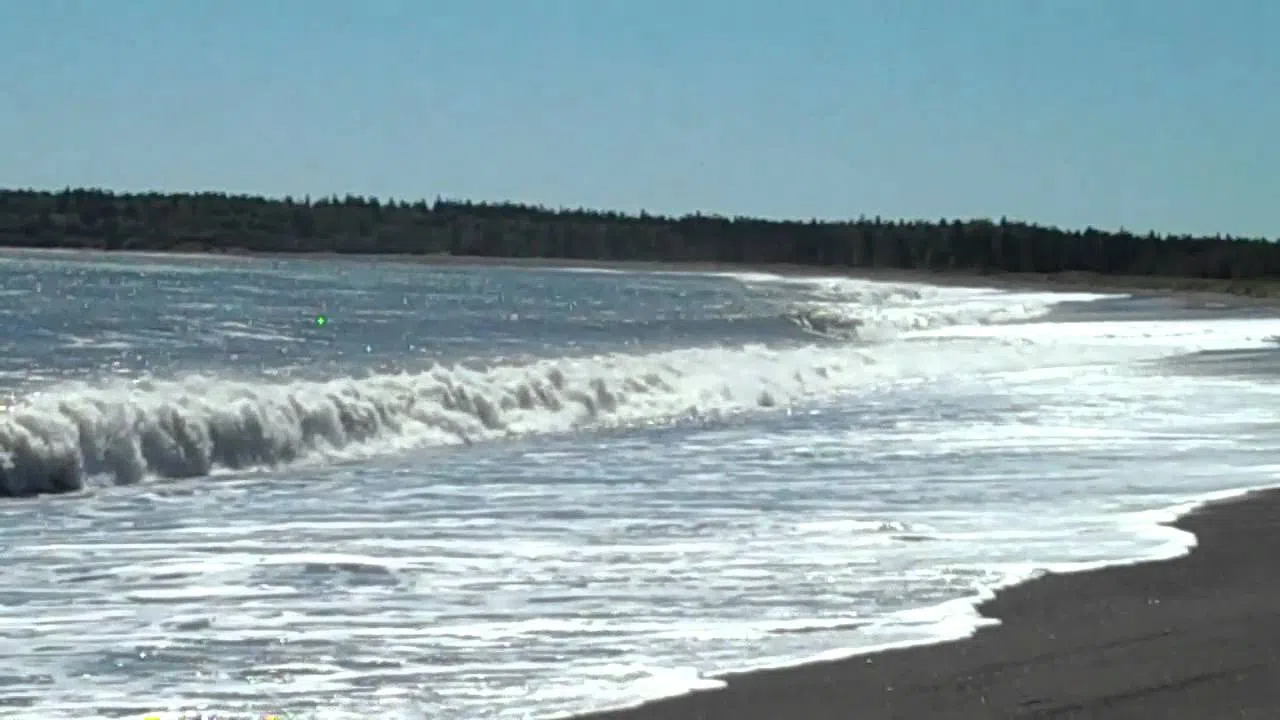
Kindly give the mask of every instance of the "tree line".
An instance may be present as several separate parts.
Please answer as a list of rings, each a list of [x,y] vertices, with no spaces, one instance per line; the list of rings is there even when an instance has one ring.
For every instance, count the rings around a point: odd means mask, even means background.
[[[68,189],[56,192],[0,189],[0,246],[165,251],[390,254],[448,254],[466,256],[599,260],[690,261],[971,272],[1064,273],[1226,280],[1259,280],[1280,274],[1280,245],[1261,238],[1144,234],[1093,229],[1068,230],[1003,219],[886,220],[879,217],[840,221],[785,221],[697,214],[679,217],[449,200],[405,202],[355,196],[281,199],[219,193],[117,193],[96,189]]]

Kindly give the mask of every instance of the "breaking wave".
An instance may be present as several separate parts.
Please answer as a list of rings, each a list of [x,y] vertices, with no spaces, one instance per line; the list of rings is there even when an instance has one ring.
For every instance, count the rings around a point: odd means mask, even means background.
[[[830,387],[866,362],[860,355],[817,357],[812,349],[777,350],[748,348],[685,350],[646,356],[608,355],[591,358],[553,360],[476,370],[461,366],[437,366],[422,372],[311,382],[233,381],[200,375],[169,381],[141,381],[100,386],[63,386],[23,402],[0,415],[0,495],[15,496],[78,491],[88,477],[103,476],[115,483],[133,483],[149,475],[171,478],[203,476],[217,470],[276,466],[314,457],[370,453],[399,448],[463,443],[509,436],[730,412],[751,407],[771,407]]]
[[[78,491],[93,477],[124,485],[147,477],[188,478],[223,470],[267,468],[303,461],[367,455],[407,448],[468,443],[510,436],[710,417],[821,396],[889,374],[956,371],[956,356],[900,351],[874,358],[867,346],[836,345],[775,348],[749,344],[741,347],[703,347],[644,354],[612,354],[475,368],[464,365],[436,365],[421,371],[316,381],[232,380],[215,376],[193,376],[170,380],[118,381],[104,385],[60,384],[0,412],[0,497]],[[872,297],[821,303],[791,319],[812,332],[851,337],[870,328],[898,331],[961,323],[1009,322],[1042,313],[1063,296],[1022,302],[1010,295],[947,293],[934,299],[927,288],[875,288]]]
[[[1004,324],[1030,321],[1046,316],[1055,305],[1068,301],[1095,300],[1103,296],[1091,294],[1012,293],[995,290],[964,288],[936,288],[907,285],[865,286],[844,287],[851,281],[828,280],[826,286],[818,285],[811,300],[799,303],[783,314],[783,318],[807,333],[838,340],[884,341],[907,333],[957,326]]]

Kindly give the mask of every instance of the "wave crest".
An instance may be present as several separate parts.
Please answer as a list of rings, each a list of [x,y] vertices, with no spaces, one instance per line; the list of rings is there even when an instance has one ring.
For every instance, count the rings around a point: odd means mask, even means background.
[[[312,457],[469,442],[500,437],[731,411],[759,406],[770,407],[832,385],[835,376],[860,363],[859,355],[822,359],[803,349],[788,351],[748,348],[685,350],[646,356],[609,355],[476,370],[460,366],[437,366],[422,372],[312,382],[233,381],[203,376],[105,386],[63,386],[0,414],[0,495],[21,496],[79,490],[88,476],[104,476],[116,483],[134,483],[148,475],[171,478],[201,477],[216,470],[279,466]],[[724,374],[724,367],[738,367],[738,373]]]
[[[1100,296],[1038,293],[1017,293],[981,288],[948,288],[914,285],[875,284],[856,280],[827,279],[806,281],[813,287],[809,297],[782,315],[784,319],[808,333],[836,340],[885,341],[914,332],[957,326],[1004,324],[1030,321],[1044,317],[1059,303],[1075,299],[1096,299]]]
[[[276,466],[310,459],[373,454],[390,450],[622,424],[660,422],[689,415],[703,417],[753,408],[783,405],[890,375],[956,371],[960,358],[883,347],[872,360],[870,349],[814,345],[785,349],[750,346],[695,348],[643,355],[612,354],[487,367],[437,366],[417,372],[317,381],[276,382],[196,376],[166,381],[141,381],[103,386],[64,384],[0,412],[0,497],[76,491],[92,476],[131,484],[145,477],[188,478],[228,470]],[[1067,297],[825,280],[817,283],[809,301],[784,316],[807,331],[841,339],[881,339],[945,325],[1009,322],[1037,317]]]

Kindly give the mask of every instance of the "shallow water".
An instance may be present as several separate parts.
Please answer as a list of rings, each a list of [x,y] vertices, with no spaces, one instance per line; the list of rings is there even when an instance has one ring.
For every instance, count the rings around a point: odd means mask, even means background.
[[[977,623],[971,602],[989,589],[1039,572],[1181,553],[1189,538],[1157,524],[1164,509],[1219,491],[1270,484],[1280,459],[1272,375],[1208,370],[1216,353],[1265,350],[1280,320],[1154,308],[1149,300],[740,275],[581,272],[326,261],[225,261],[161,258],[93,263],[68,255],[0,255],[0,370],[8,408],[0,417],[0,476],[10,491],[42,494],[0,502],[0,704],[7,718],[112,718],[201,709],[228,718],[287,711],[295,717],[530,718],[616,705],[714,684],[713,674],[888,644],[964,636]]]

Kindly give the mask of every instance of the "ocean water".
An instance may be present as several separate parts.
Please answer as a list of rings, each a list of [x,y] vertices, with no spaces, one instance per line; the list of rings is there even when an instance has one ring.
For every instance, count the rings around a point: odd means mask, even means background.
[[[982,622],[972,605],[995,588],[1042,573],[1182,554],[1194,539],[1160,524],[1199,501],[1273,483],[1280,464],[1280,388],[1265,367],[1280,321],[1261,311],[1189,310],[1163,300],[772,276],[443,267],[386,262],[238,260],[9,252],[0,257],[0,478],[0,501],[0,715],[11,718],[235,717],[497,719],[550,718],[714,686],[719,673],[967,635]]]

